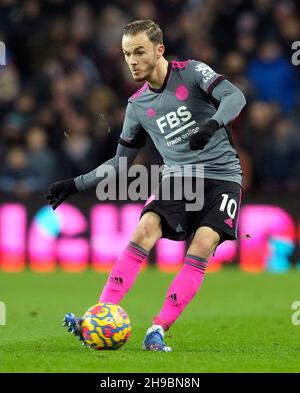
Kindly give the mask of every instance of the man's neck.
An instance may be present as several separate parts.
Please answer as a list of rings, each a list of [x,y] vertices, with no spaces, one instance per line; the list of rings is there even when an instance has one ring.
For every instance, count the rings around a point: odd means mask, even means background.
[[[162,87],[163,84],[168,71],[168,62],[163,56],[158,62],[156,67],[150,77],[147,81],[149,83],[150,87],[154,89],[158,89]]]

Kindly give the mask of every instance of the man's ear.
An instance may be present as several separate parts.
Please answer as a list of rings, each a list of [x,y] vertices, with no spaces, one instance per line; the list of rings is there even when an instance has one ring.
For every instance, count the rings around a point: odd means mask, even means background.
[[[157,59],[158,59],[163,56],[163,55],[165,51],[165,46],[163,44],[159,44],[157,47],[156,54]]]

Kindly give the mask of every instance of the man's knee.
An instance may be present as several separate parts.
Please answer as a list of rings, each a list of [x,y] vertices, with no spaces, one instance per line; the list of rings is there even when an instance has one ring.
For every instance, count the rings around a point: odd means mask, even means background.
[[[132,240],[137,243],[146,248],[152,247],[158,239],[162,236],[161,225],[161,220],[159,215],[153,212],[149,212],[144,214],[140,221],[136,230],[134,233]]]
[[[213,243],[205,239],[198,239],[197,241],[192,243],[191,246],[192,252],[189,252],[193,255],[199,256],[205,258],[206,258],[211,255],[215,247]]]
[[[189,248],[188,253],[204,258],[209,258],[219,243],[220,237],[218,233],[212,229],[208,227],[200,227],[197,231],[193,239]]]

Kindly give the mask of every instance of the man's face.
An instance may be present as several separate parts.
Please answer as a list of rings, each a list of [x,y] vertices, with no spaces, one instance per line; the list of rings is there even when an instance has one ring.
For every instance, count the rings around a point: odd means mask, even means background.
[[[163,54],[164,48],[162,44],[156,45],[151,42],[145,32],[142,32],[135,35],[123,35],[122,42],[122,48],[125,58],[125,60],[128,65],[134,80],[139,82],[148,80],[148,79],[154,70],[156,66],[158,58]]]

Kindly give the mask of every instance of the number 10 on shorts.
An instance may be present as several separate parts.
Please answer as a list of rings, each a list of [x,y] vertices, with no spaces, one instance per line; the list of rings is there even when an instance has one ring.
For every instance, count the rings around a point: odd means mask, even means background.
[[[226,209],[228,216],[232,219],[234,219],[236,214],[237,208],[237,202],[233,199],[229,199],[229,195],[227,194],[222,194],[222,202],[219,210],[223,212]]]

